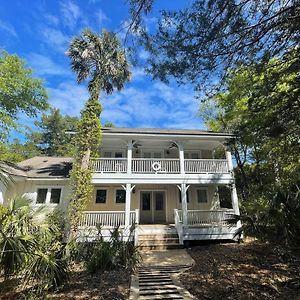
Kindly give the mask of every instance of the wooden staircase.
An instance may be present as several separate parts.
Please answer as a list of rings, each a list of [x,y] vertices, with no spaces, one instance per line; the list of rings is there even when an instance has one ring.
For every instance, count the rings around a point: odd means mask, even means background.
[[[138,243],[137,243],[141,250],[157,250],[176,249],[183,248],[183,245],[180,244],[177,232],[175,227],[171,225],[140,225],[138,229]]]

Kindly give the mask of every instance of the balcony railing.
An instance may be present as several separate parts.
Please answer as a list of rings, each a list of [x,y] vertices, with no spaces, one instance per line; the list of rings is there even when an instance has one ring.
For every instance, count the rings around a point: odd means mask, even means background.
[[[91,162],[92,168],[95,172],[108,173],[126,173],[127,171],[127,159],[125,158],[102,158],[98,159],[92,159]]]
[[[143,158],[133,158],[131,165],[131,173],[142,174],[177,174],[181,173],[180,166],[180,159],[165,159]],[[211,173],[216,174],[229,173],[229,168],[227,159],[184,159],[184,173],[189,174]],[[127,166],[127,158],[100,158],[98,159],[92,159],[91,164],[92,168],[94,172],[103,173],[128,173]]]
[[[217,159],[219,160],[213,159],[186,159],[184,162],[185,173],[225,173],[229,172],[229,170],[228,163],[226,159]]]
[[[136,159],[132,159],[132,173],[166,173],[170,174],[175,173],[180,173],[180,163],[179,159],[153,159],[140,158]]]

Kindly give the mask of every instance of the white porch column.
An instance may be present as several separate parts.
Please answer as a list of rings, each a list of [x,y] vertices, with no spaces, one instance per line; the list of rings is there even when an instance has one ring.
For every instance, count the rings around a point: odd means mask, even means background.
[[[232,206],[236,215],[238,215],[240,214],[238,201],[238,197],[236,188],[234,180],[233,165],[232,160],[232,156],[230,151],[226,151],[226,158],[228,162],[229,171],[231,172],[233,178],[233,182],[231,186],[230,185],[231,194]]]
[[[177,186],[181,192],[182,211],[182,218],[183,226],[187,226],[188,222],[187,205],[187,191],[189,187],[189,184],[187,187],[185,183],[184,183],[180,185],[182,186]]]
[[[229,171],[232,172],[233,170],[232,156],[230,151],[226,151],[226,158],[228,163]]]
[[[130,174],[131,174],[132,170],[132,155],[133,143],[131,139],[129,142],[128,140],[127,147],[127,173]]]
[[[127,230],[130,226],[130,211],[131,197],[131,193],[135,186],[136,185],[131,186],[129,183],[125,185],[127,186],[122,185],[123,189],[126,191],[125,206],[125,230]]]
[[[180,143],[178,143],[179,154],[180,166],[180,173],[183,174],[185,173],[184,162],[184,149],[182,144]]]
[[[131,194],[131,184],[126,184],[125,191],[126,191],[125,208],[125,229],[129,228],[130,222],[130,210]]]
[[[232,205],[235,215],[240,215],[240,213],[238,201],[238,197],[236,187],[234,182],[231,186],[231,195]]]
[[[0,181],[0,204],[4,204],[4,196],[6,192],[7,188],[7,187],[4,183]]]

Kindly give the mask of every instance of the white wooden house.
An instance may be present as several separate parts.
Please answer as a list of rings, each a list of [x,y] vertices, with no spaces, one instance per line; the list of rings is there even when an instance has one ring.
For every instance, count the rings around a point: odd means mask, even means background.
[[[230,215],[235,214],[239,215],[239,208],[237,194],[235,186],[231,153],[225,150],[225,143],[234,136],[229,134],[195,130],[147,129],[119,128],[103,128],[103,137],[99,158],[93,158],[91,164],[93,171],[92,182],[94,186],[94,195],[89,203],[80,225],[81,234],[92,240],[97,223],[101,225],[104,235],[108,235],[111,228],[118,226],[126,230],[135,223],[135,241],[146,245],[163,244],[176,245],[191,240],[226,239],[233,239],[238,226],[228,226],[226,219]],[[8,186],[1,186],[0,201],[7,199],[14,194],[22,194],[32,198],[36,205],[44,204],[65,210],[68,197],[72,197],[68,186],[71,158],[53,157],[36,157],[20,163],[16,166],[12,165],[7,168],[7,172],[14,176],[14,182]],[[222,158],[215,158],[216,149],[224,148],[224,154]],[[226,188],[229,193],[230,201],[226,201]]]

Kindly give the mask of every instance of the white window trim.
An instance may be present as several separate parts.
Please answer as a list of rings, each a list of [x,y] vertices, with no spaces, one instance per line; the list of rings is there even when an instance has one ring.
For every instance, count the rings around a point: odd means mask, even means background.
[[[62,196],[64,191],[64,187],[62,186],[37,186],[36,189],[34,196],[34,204],[38,206],[46,205],[49,206],[56,206],[61,204]],[[59,199],[59,203],[50,203],[51,195],[51,190],[53,189],[61,189],[60,197]],[[45,203],[37,203],[37,194],[39,189],[47,189],[46,200],[45,198]]]
[[[95,187],[94,198],[95,200],[94,204],[99,205],[106,205],[108,201],[109,197],[108,198],[109,192],[109,188],[107,187]],[[106,198],[104,203],[97,203],[96,200],[97,194],[97,190],[105,190],[106,192]]]
[[[114,203],[117,205],[125,205],[126,201],[126,192],[122,187],[118,187],[114,189]],[[118,190],[123,190],[125,193],[125,201],[121,203],[118,203],[116,200],[117,189]]]
[[[205,204],[209,203],[208,194],[208,188],[206,187],[198,187],[197,186],[196,191],[197,204]],[[199,202],[198,194],[198,190],[205,190],[206,192],[206,197],[207,195],[206,202]]]

